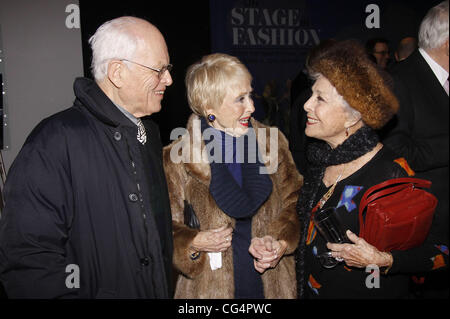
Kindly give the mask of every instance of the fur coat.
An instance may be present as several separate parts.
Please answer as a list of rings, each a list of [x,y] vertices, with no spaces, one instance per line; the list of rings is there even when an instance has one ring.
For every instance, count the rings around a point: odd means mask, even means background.
[[[202,230],[214,229],[228,224],[235,225],[234,219],[225,214],[216,204],[209,191],[211,171],[206,154],[200,160],[194,161],[196,148],[204,149],[204,142],[194,144],[192,136],[201,132],[194,133],[194,119],[200,120],[195,114],[188,120],[187,133],[163,149],[164,164],[167,180],[172,212],[174,243],[174,266],[180,273],[176,285],[175,298],[195,298],[199,299],[226,298],[234,298],[233,252],[231,247],[222,254],[222,269],[211,270],[208,253],[201,253],[198,259],[190,260],[189,248],[198,231],[184,225],[184,202],[189,203],[195,211]],[[289,150],[286,138],[277,130],[277,134],[270,134],[269,128],[251,118],[260,151],[265,150],[269,157],[264,160],[266,167],[277,167],[274,173],[269,175],[273,184],[272,192],[267,200],[252,218],[252,237],[261,237],[269,235],[279,240],[284,240],[289,244],[285,254],[275,268],[266,270],[262,277],[265,298],[296,298],[296,286],[295,263],[293,255],[300,238],[300,227],[295,208],[299,190],[303,182],[302,176],[298,173]],[[181,163],[175,163],[171,155],[183,153],[181,146],[186,147],[190,146],[190,152],[186,152]],[[262,139],[258,134],[259,128],[265,128],[266,139]],[[277,150],[270,151],[270,147],[274,144],[278,146]],[[261,146],[262,140],[267,142],[265,146]]]

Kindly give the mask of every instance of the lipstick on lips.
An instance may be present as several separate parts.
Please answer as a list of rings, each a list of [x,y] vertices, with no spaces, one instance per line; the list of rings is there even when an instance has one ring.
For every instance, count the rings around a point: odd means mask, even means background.
[[[248,127],[249,123],[250,116],[244,118],[241,118],[239,121],[239,123],[243,126]]]
[[[306,125],[311,125],[315,124],[319,122],[318,120],[310,117],[307,117],[307,120]]]
[[[164,97],[163,96],[165,92],[165,90],[156,90],[158,91],[154,91],[156,95],[159,95],[160,97]]]

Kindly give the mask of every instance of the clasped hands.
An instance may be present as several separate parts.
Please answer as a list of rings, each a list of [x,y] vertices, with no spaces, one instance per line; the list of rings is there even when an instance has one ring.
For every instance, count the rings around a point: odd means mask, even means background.
[[[254,257],[254,267],[258,272],[262,273],[269,268],[275,268],[287,249],[287,243],[282,240],[277,241],[271,236],[265,236],[261,238],[257,237],[252,239],[249,249],[249,253]],[[227,250],[231,246],[233,233],[233,227],[226,225],[219,228],[204,231],[200,231],[194,238],[191,245],[191,250],[202,252],[222,252]]]
[[[264,272],[269,268],[275,268],[284,254],[287,248],[287,243],[283,240],[276,240],[271,236],[265,236],[261,238],[257,237],[252,239],[249,249],[250,254],[254,257],[254,266],[256,270],[260,273]]]

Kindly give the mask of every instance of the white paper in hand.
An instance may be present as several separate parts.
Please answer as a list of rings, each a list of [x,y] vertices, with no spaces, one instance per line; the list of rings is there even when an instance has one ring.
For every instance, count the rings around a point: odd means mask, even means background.
[[[220,252],[215,252],[211,253],[208,253],[209,258],[210,262],[210,266],[212,270],[214,270],[222,268],[222,253]]]

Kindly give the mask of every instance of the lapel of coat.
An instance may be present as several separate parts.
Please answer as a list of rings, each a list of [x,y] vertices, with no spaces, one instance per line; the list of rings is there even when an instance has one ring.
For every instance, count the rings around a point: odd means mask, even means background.
[[[422,102],[430,105],[434,105],[440,109],[444,108],[448,108],[448,96],[432,70],[428,64],[419,51],[416,51],[414,56],[411,56],[416,60],[420,76],[417,80],[420,82],[420,86],[422,87],[416,88],[428,93],[427,96],[430,100]],[[431,100],[433,103],[430,103]]]

